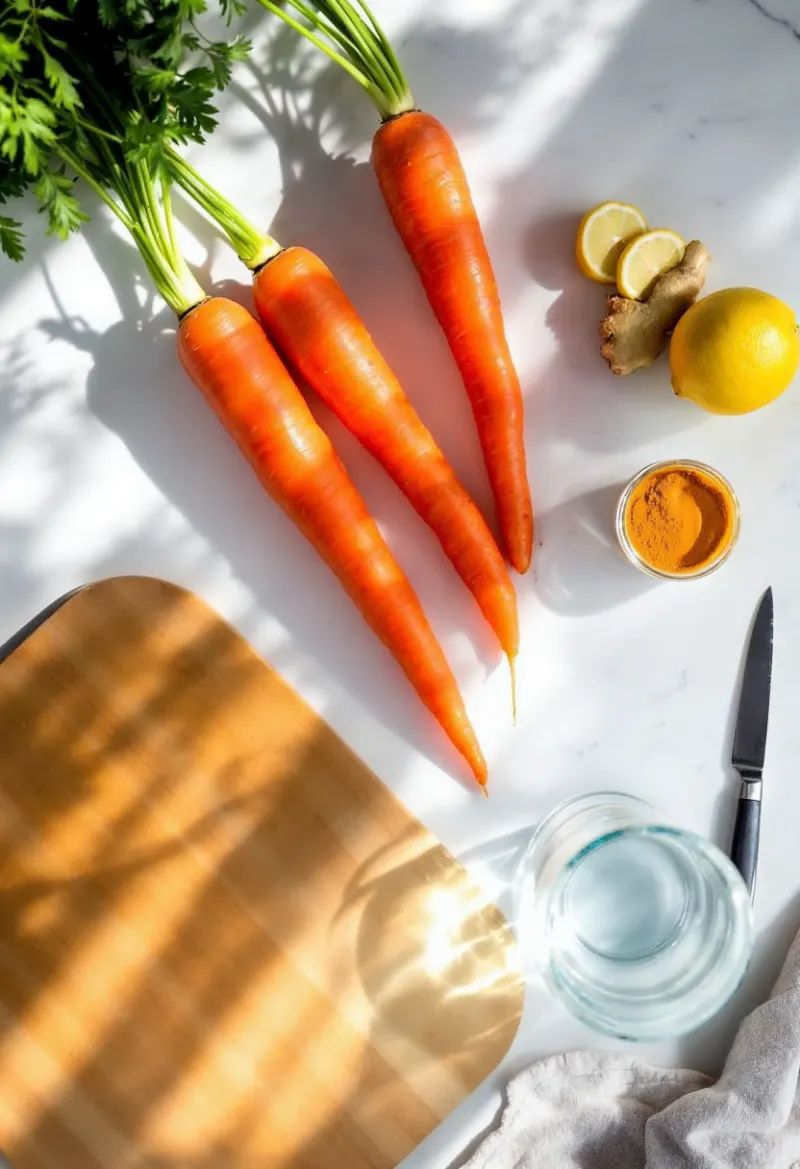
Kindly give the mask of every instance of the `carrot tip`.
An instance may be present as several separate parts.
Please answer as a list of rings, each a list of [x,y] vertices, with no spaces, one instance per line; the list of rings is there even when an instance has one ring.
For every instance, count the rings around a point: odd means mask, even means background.
[[[479,788],[482,795],[487,799],[489,794],[488,789],[487,784],[483,783],[479,784]]]
[[[517,722],[517,702],[516,681],[515,658],[509,655],[508,659],[510,672],[512,711],[512,725],[516,726]]]

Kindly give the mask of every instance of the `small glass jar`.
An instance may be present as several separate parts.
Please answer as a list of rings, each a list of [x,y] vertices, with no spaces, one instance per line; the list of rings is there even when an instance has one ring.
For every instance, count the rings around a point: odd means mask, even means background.
[[[729,481],[719,472],[707,464],[692,460],[673,460],[652,463],[645,467],[632,478],[621,493],[616,510],[615,530],[621,550],[630,563],[643,572],[658,579],[679,580],[694,580],[702,578],[719,568],[729,557],[737,541],[740,532],[741,516],[739,501]],[[716,484],[720,492],[725,496],[732,511],[732,525],[729,537],[713,558],[694,569],[677,572],[668,571],[650,563],[634,546],[629,538],[626,520],[631,499],[644,480],[657,474],[667,472],[672,469],[699,472]]]
[[[644,801],[622,793],[604,792],[569,800],[549,815],[535,832],[522,863],[518,922],[524,953],[567,1009],[594,1029],[619,1038],[646,1042],[670,1038],[697,1028],[717,1012],[737,988],[747,968],[753,944],[752,909],[746,886],[730,860],[710,841],[669,824]]]

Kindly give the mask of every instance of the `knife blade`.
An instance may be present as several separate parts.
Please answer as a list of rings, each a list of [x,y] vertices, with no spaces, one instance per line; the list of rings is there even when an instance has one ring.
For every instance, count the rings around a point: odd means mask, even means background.
[[[746,658],[732,751],[732,764],[742,780],[731,849],[731,858],[744,879],[752,898],[755,891],[759,840],[763,769],[765,758],[771,685],[774,624],[773,592],[769,587],[761,598],[753,626]]]

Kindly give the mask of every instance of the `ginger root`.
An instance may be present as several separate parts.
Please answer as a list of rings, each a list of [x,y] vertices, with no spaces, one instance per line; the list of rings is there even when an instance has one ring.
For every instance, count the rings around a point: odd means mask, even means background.
[[[668,337],[680,318],[695,301],[703,286],[710,254],[699,240],[688,243],[682,262],[657,280],[647,301],[642,302],[615,295],[608,297],[608,313],[600,323],[599,330],[603,342],[601,353],[615,375],[627,375],[652,364],[667,345]]]

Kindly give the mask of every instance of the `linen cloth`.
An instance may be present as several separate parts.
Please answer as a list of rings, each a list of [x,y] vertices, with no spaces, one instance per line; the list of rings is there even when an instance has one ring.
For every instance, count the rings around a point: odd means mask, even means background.
[[[797,934],[770,998],[743,1020],[718,1081],[694,1071],[652,1067],[624,1053],[577,1051],[545,1058],[535,1063],[511,1081],[499,1128],[485,1139],[463,1169],[792,1169],[800,1166],[800,938]]]

